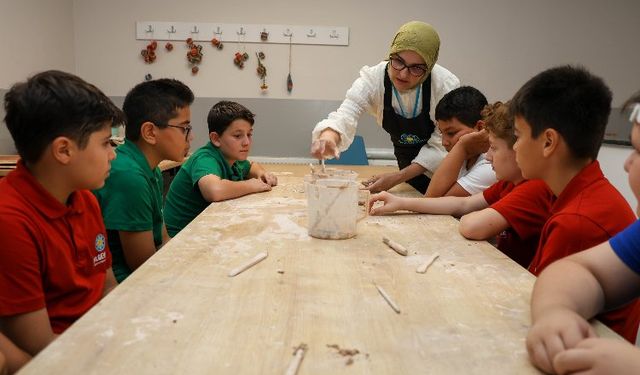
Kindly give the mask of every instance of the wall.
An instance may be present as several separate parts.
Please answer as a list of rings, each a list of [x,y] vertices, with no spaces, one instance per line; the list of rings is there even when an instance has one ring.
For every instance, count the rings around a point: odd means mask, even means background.
[[[640,75],[634,63],[640,60],[640,50],[635,48],[640,2],[621,0],[603,2],[595,0],[536,1],[512,0],[488,0],[480,2],[467,0],[343,1],[336,0],[291,2],[282,0],[233,2],[146,0],[34,0],[20,1],[0,0],[0,44],[6,52],[0,60],[0,90],[38,70],[52,68],[72,70],[118,100],[148,72],[157,78],[165,76],[178,78],[192,87],[198,99],[194,113],[194,125],[203,129],[207,106],[222,98],[237,99],[258,112],[254,154],[264,156],[306,156],[310,131],[317,121],[337,105],[363,65],[376,63],[386,56],[390,39],[401,24],[413,18],[431,22],[440,33],[442,44],[439,62],[460,77],[463,82],[483,89],[490,101],[508,99],[523,82],[543,69],[558,64],[581,63],[606,80],[614,92],[614,107],[619,107],[625,98],[640,87]],[[198,75],[192,77],[184,57],[186,50],[181,40],[171,54],[160,51],[156,64],[144,65],[138,53],[147,43],[135,40],[135,21],[182,21],[349,26],[350,46],[341,47],[293,45],[293,74],[295,87],[290,95],[284,87],[288,65],[288,46],[227,43],[221,52],[204,44],[205,57]],[[626,178],[621,166],[628,149],[604,145],[599,157],[606,174],[620,190],[627,191]],[[254,57],[243,70],[238,70],[232,63],[233,53],[238,49],[253,53],[258,47],[265,52],[269,89],[266,95],[260,92]],[[360,124],[359,133],[364,135],[368,147],[389,147],[388,139],[367,115]],[[206,140],[206,131],[200,130],[194,143],[198,145]],[[0,152],[8,152],[1,139],[6,132],[3,127],[0,131]],[[626,197],[635,205],[635,199],[627,193]]]
[[[0,0],[0,45],[3,51],[0,60],[0,93],[4,98],[4,89],[8,89],[12,84],[40,71],[48,69],[57,69],[75,73],[73,39],[73,0]],[[15,153],[13,143],[4,124],[0,129],[0,153]],[[3,106],[0,110],[0,118],[4,118]]]

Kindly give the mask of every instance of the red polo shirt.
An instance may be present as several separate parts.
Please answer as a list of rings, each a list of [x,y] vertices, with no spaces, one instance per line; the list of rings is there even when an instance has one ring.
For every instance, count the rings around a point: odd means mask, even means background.
[[[0,280],[0,316],[8,316],[35,311],[43,308],[47,309],[52,329],[56,333],[62,332],[100,300],[103,291],[107,270],[111,265],[111,256],[106,243],[106,232],[97,201],[91,192],[83,190],[74,192],[70,197],[66,206],[57,201],[31,174],[20,161],[16,169],[0,181]]]
[[[528,269],[537,276],[543,269],[554,261],[580,251],[590,248],[606,241],[635,221],[635,216],[629,205],[619,192],[614,188],[604,176],[597,161],[594,161],[577,174],[559,195],[552,207],[552,215],[544,226],[536,255]],[[629,341],[634,343],[640,319],[640,304],[637,299],[621,308],[599,316],[600,320]]]
[[[535,254],[543,226],[551,214],[551,206],[555,196],[542,180],[526,180],[516,185],[506,181],[499,181],[484,191],[483,195],[488,204],[505,218],[510,227],[497,236],[497,248],[512,259],[524,267],[528,267]]]

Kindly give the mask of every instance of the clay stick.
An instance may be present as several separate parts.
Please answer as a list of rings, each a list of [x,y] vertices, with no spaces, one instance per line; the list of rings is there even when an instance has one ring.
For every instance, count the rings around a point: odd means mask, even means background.
[[[291,361],[286,371],[285,375],[296,375],[300,365],[304,357],[305,353],[307,349],[307,345],[303,343],[296,348],[294,353],[294,357]]]
[[[383,237],[382,241],[399,254],[405,256],[409,253],[408,252],[406,248],[402,245],[390,239],[386,236],[383,236]]]
[[[424,263],[417,267],[416,272],[419,273],[425,273],[432,263],[439,257],[439,253],[435,253]]]
[[[379,286],[374,284],[379,292],[386,301],[395,312],[399,314],[401,312],[399,308],[396,304],[386,292]]]
[[[230,277],[236,276],[237,275],[258,263],[263,260],[268,256],[268,252],[262,252],[258,254],[253,258],[242,265],[231,270],[228,275]]]

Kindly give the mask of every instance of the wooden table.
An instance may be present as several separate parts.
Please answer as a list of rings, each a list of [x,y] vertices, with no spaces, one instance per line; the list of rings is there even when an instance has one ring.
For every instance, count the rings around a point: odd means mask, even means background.
[[[309,348],[298,374],[538,374],[528,361],[524,341],[529,325],[529,299],[534,277],[486,242],[468,241],[458,234],[457,221],[449,216],[405,214],[368,218],[359,224],[359,236],[348,240],[316,240],[306,235],[306,202],[300,176],[309,166],[266,166],[278,174],[280,183],[273,191],[211,205],[151,259],[26,366],[22,374],[62,373],[69,374],[283,374],[292,358],[293,348],[304,342]],[[269,251],[269,258],[235,277],[227,277],[228,272],[261,251]],[[401,257],[381,242],[384,233],[409,248],[409,256]],[[424,275],[414,272],[417,266],[436,251],[441,256]],[[396,315],[373,285],[381,285],[400,307],[401,313]],[[363,178],[392,168],[356,168]],[[358,349],[358,355],[340,354],[334,345],[342,349]],[[406,195],[415,194],[405,184],[394,190]],[[602,335],[615,336],[598,322],[595,326]]]
[[[16,168],[17,162],[19,160],[19,156],[17,155],[0,155],[0,177],[6,176],[8,174]]]

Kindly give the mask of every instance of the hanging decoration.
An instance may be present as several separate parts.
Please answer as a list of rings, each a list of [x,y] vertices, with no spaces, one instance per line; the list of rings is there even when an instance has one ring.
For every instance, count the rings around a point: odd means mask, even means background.
[[[157,42],[154,40],[147,45],[146,48],[141,50],[141,55],[146,63],[150,64],[154,62],[155,62],[157,56],[156,55],[155,51],[157,48]]]
[[[269,33],[265,30],[263,30],[260,34],[260,40],[263,41],[268,41]]]
[[[242,52],[240,52],[240,36],[245,37],[246,33],[241,29],[241,31],[237,33],[238,37],[237,41],[238,49],[238,50],[234,55],[233,63],[240,69],[244,69],[244,62],[248,60],[249,59],[249,55],[246,51],[246,47],[244,43],[242,45]]]
[[[199,44],[194,43],[192,38],[188,38],[186,41],[189,50],[186,55],[188,62],[192,65],[191,70],[194,75],[198,73],[199,69],[198,65],[201,63],[203,55],[202,50],[202,45],[197,45]]]
[[[263,92],[267,90],[268,89],[268,85],[266,84],[266,80],[267,70],[265,66],[262,62],[265,58],[265,54],[261,51],[257,53],[256,53],[258,65],[256,71],[262,82],[260,88]]]
[[[289,37],[289,69],[287,79],[287,89],[288,93],[291,93],[293,88],[293,81],[291,76],[292,58],[292,34],[290,34]]]
[[[171,42],[167,42],[165,45],[165,47],[166,51],[171,52],[173,49],[173,44]]]
[[[153,79],[153,78],[151,74],[147,73],[144,78],[145,81],[149,81]]]
[[[234,56],[234,63],[239,69],[243,69],[244,67],[244,62],[248,60],[248,53],[244,52],[246,53],[241,54],[240,52],[236,52]]]
[[[224,46],[222,42],[216,38],[214,37],[211,41],[212,45],[218,49],[218,50],[222,50]]]

